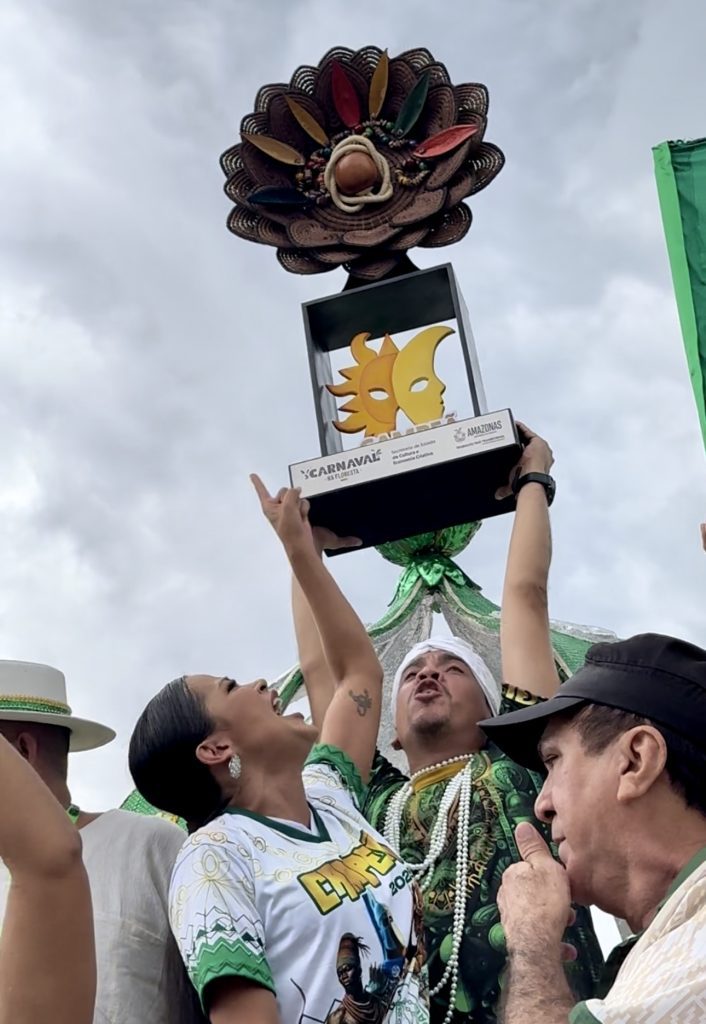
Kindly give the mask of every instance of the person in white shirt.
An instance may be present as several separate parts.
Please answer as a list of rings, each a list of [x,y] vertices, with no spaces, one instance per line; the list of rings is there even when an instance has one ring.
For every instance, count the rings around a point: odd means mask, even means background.
[[[79,834],[92,897],[97,965],[97,990],[93,1024],[189,1024],[201,1018],[169,927],[167,900],[169,877],[185,834],[172,822],[119,810],[90,814],[73,805],[67,783],[68,752],[98,748],[116,735],[108,727],[73,716],[67,703],[64,674],[49,666],[15,661],[0,661],[0,735],[10,742],[41,779],[68,816],[67,820]],[[5,907],[15,867],[0,861],[0,926],[4,938]],[[46,927],[40,919],[35,926],[39,932]]]
[[[91,1024],[95,997],[95,956],[89,884],[82,860],[80,835],[36,775],[6,740],[0,736],[0,854],[13,869],[5,925],[0,941],[0,1024]]]
[[[427,1024],[429,1018],[420,903],[411,872],[364,818],[361,808],[375,748],[381,705],[382,671],[367,633],[319,558],[304,502],[296,490],[284,489],[272,499],[258,478],[253,478],[263,509],[282,542],[294,574],[310,604],[337,687],[322,724],[321,735],[299,715],[279,715],[277,694],[262,680],[244,685],[227,676],[188,675],[169,684],[146,706],[130,741],[130,766],[137,788],[153,805],[201,826],[191,833],[176,863],[170,889],[171,922],[187,968],[212,1024],[302,1024],[306,1022],[368,1022],[372,1024]]]

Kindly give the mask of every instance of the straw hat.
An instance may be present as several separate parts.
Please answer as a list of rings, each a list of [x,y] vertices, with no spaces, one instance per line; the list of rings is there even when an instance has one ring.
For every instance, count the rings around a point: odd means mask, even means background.
[[[97,748],[106,744],[115,738],[115,732],[106,726],[74,716],[67,702],[65,678],[62,672],[47,665],[17,661],[0,660],[0,720],[32,722],[66,728],[71,732],[70,748],[72,752]]]

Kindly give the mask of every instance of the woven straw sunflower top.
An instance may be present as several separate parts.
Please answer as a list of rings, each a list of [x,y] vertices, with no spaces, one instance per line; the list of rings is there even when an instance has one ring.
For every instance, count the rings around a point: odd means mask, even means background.
[[[488,90],[481,84],[452,85],[447,70],[425,49],[414,49],[392,59],[375,46],[355,51],[343,48],[331,49],[316,67],[298,67],[289,84],[267,84],[257,94],[254,111],[241,121],[241,141],[222,154],[221,164],[227,179],[225,191],[235,204],[228,219],[228,228],[242,238],[277,247],[278,260],[289,271],[302,274],[321,273],[342,265],[355,277],[373,281],[394,272],[407,250],[415,246],[440,247],[460,240],[470,228],[471,213],[463,200],[486,186],[502,168],[505,158],[497,147],[484,141],[488,103]]]

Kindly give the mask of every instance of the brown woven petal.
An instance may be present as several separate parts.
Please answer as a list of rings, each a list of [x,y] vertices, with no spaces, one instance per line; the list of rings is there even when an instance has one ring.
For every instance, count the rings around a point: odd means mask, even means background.
[[[464,143],[451,153],[437,160],[430,161],[434,168],[425,183],[426,188],[431,190],[445,185],[458,170],[467,162],[473,143],[472,138]]]
[[[238,143],[231,147],[222,154],[220,158],[220,165],[227,178],[242,168],[242,160],[240,154],[241,145]]]
[[[433,60],[425,69],[425,73],[429,76],[430,88],[439,85],[451,85],[450,79],[447,70],[444,65]]]
[[[445,190],[441,189],[437,191],[418,193],[408,207],[398,213],[393,219],[394,226],[401,226],[410,225],[432,216],[442,208],[446,195]]]
[[[469,195],[471,194],[475,178],[472,172],[467,168],[462,168],[451,180],[447,185],[447,197],[445,205],[445,209],[451,209]]]
[[[419,245],[426,236],[429,230],[429,221],[425,221],[423,225],[413,227],[401,232],[394,238],[388,242],[386,247],[390,250],[404,252],[408,249],[413,247]]]
[[[289,88],[296,92],[300,91],[308,95],[313,97],[314,89],[318,74],[318,68],[308,65],[304,65],[296,69],[291,79]]]
[[[269,109],[269,134],[276,139],[285,143],[307,156],[319,148],[319,144],[299,125],[286,102],[284,92],[272,97]],[[325,121],[318,112],[318,105],[306,96],[296,97],[297,101],[325,128]]]
[[[256,112],[248,115],[242,119],[239,132],[249,134],[261,134],[270,135],[270,130],[268,115],[264,112]]]
[[[291,222],[294,216],[301,216],[301,208],[293,209],[283,206],[262,206],[258,204],[245,202],[237,205],[252,213],[256,214],[264,220],[268,220],[287,228]]]
[[[277,258],[284,269],[290,272],[304,275],[308,275],[322,273],[331,270],[331,265],[321,262],[317,259],[309,252],[299,249],[283,249],[281,248],[277,250]]]
[[[234,207],[228,219],[227,226],[233,233],[244,239],[273,246],[285,246],[289,244],[289,239],[285,228],[263,218],[241,207]]]
[[[245,170],[241,169],[231,176],[225,184],[224,189],[227,195],[235,202],[247,202],[249,195],[254,191],[256,187],[252,180]]]
[[[383,51],[379,47],[373,46],[367,46],[358,51],[349,58],[351,67],[360,73],[366,80],[369,83],[371,79]],[[364,110],[367,115],[367,102]]]
[[[265,154],[246,141],[241,144],[240,156],[244,167],[257,188],[267,186],[282,186],[292,187],[294,183],[294,173],[299,169],[282,164]]]
[[[316,248],[326,246],[335,246],[341,243],[341,238],[339,233],[328,229],[314,218],[302,217],[300,213],[296,213],[297,219],[290,223],[288,229],[289,235],[295,246],[302,248]]]
[[[483,85],[478,83],[464,83],[454,87],[456,97],[457,109],[460,115],[468,112],[477,113],[487,117],[489,101],[487,88]],[[463,116],[459,116],[459,122],[465,123]]]
[[[423,241],[419,243],[422,248],[435,248],[455,243],[465,236],[470,228],[472,220],[472,215],[470,210],[465,204],[461,203],[449,211],[445,211],[439,218],[435,220],[429,232]]]
[[[417,75],[426,69],[435,62],[433,55],[427,48],[420,47],[409,50],[403,52],[395,59],[408,64]]]
[[[402,255],[394,256],[382,252],[371,256],[361,257],[353,262],[346,264],[346,268],[350,274],[358,278],[371,281],[378,280],[395,269]]]
[[[334,266],[342,265],[356,259],[360,254],[360,250],[356,249],[346,249],[339,247],[333,247],[324,249],[308,250],[313,257],[322,263]]]
[[[454,92],[450,86],[443,84],[431,86],[423,113],[411,133],[416,141],[421,141],[451,126],[455,123],[456,108]]]
[[[381,246],[399,233],[399,229],[394,226],[388,221],[383,221],[374,228],[363,231],[355,229],[346,232],[343,236],[343,240],[346,244],[360,247]]]
[[[474,175],[474,183],[470,195],[474,194],[487,186],[504,166],[504,154],[493,144],[483,142],[467,165]]]
[[[410,66],[401,59],[397,58],[391,60],[389,64],[387,93],[381,114],[383,118],[394,121],[405,100],[417,81],[417,76]]]
[[[255,114],[262,113],[267,114],[271,102],[274,97],[286,91],[288,87],[283,83],[273,83],[262,86],[257,93],[254,105],[254,110]]]

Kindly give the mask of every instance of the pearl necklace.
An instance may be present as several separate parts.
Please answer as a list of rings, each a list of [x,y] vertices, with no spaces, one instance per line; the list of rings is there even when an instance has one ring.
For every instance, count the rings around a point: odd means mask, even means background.
[[[389,803],[384,826],[384,836],[394,850],[399,852],[401,826],[405,805],[414,790],[414,784],[422,775],[465,760],[465,766],[447,785],[433,826],[429,833],[429,850],[423,862],[405,865],[419,881],[421,892],[425,893],[431,885],[433,869],[446,844],[448,833],[448,814],[455,800],[459,798],[456,851],[456,877],[451,952],[441,979],[429,994],[435,997],[446,985],[450,985],[449,1002],[444,1024],[450,1024],[454,1014],[458,981],[458,963],[464,928],[468,889],[467,878],[469,851],[472,754],[462,754],[416,771],[406,784],[395,793]]]

